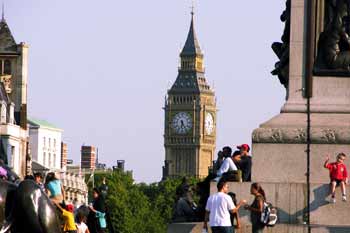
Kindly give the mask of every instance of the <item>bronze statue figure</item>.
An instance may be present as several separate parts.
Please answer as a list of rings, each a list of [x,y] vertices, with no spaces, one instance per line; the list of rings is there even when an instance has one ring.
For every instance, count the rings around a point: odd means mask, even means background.
[[[350,76],[350,37],[349,39],[350,31],[350,2],[347,0],[327,0],[325,3],[325,10],[324,29],[322,33],[320,34],[318,44],[318,52],[315,65],[315,69],[316,74]]]
[[[291,6],[291,2],[292,1],[288,0],[286,2],[286,9],[285,9],[280,17],[281,21],[285,22],[285,26],[283,34],[281,38],[282,43],[280,42],[275,42],[272,44],[272,48],[275,53],[280,60],[280,61],[276,62],[275,65],[275,69],[271,72],[273,75],[277,75],[281,84],[287,89],[289,81],[289,51],[290,29],[290,22]]]

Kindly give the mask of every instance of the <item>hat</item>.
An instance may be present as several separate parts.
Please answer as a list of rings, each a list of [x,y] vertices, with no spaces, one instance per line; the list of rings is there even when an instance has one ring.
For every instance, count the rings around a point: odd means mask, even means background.
[[[66,206],[66,210],[70,212],[73,212],[74,211],[74,207],[73,204],[67,204]]]
[[[248,144],[243,144],[239,146],[237,146],[238,149],[242,149],[241,148],[246,151],[249,152],[250,150],[250,148]]]

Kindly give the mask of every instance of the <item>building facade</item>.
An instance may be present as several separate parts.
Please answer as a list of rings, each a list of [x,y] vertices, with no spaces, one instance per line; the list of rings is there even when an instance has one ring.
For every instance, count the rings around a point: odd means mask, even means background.
[[[62,134],[63,130],[47,122],[47,121],[32,118],[28,119],[29,131],[29,143],[31,150],[32,160],[49,169],[53,171],[61,169],[61,146]]]
[[[163,178],[188,175],[186,176],[204,177],[208,175],[208,169],[212,163],[214,155],[216,140],[216,103],[214,91],[210,87],[207,82],[205,76],[205,71],[203,63],[203,56],[195,32],[194,26],[193,11],[190,28],[185,44],[180,54],[180,65],[177,78],[172,87],[168,90],[164,108],[165,112],[165,128],[164,135],[165,157],[165,164],[163,168]]]
[[[65,172],[62,172],[61,177],[62,182],[65,192],[65,200],[67,203],[71,203],[78,204],[78,205],[85,204],[87,205],[88,197],[88,188],[83,176],[80,171],[80,167],[78,166],[71,165],[71,166],[68,165]]]
[[[81,149],[81,168],[83,169],[87,169],[94,170],[96,166],[96,148],[93,146],[82,146]]]
[[[0,95],[0,139],[1,159],[5,161],[21,178],[27,173],[27,158],[29,162],[28,149],[27,144],[28,140],[27,123],[27,98],[28,52],[28,46],[23,42],[17,44],[8,26],[3,15],[0,24],[0,82],[1,80]]]
[[[66,169],[67,163],[68,153],[67,144],[63,142],[61,142],[61,169],[65,171]]]

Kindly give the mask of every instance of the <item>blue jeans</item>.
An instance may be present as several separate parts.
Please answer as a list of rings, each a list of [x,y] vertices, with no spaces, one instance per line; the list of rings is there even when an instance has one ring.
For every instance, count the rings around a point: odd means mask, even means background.
[[[231,226],[222,227],[218,226],[214,226],[216,227],[211,227],[212,233],[235,233],[234,228]]]

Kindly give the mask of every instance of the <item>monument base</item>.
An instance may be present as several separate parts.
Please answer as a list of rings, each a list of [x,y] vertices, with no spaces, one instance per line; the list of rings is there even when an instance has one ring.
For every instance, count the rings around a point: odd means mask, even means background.
[[[252,137],[252,155],[253,161],[252,176],[252,180],[257,182],[306,183],[306,161],[307,157],[306,152],[306,138],[307,116],[305,113],[281,113],[270,120],[260,125],[258,129],[254,130]],[[340,113],[311,113],[311,128],[310,167],[310,179],[312,183],[325,183],[329,182],[329,174],[327,170],[323,168],[326,155],[330,155],[331,161],[335,161],[335,156],[340,152],[350,155],[350,118],[350,114]],[[346,159],[345,164],[349,167],[350,161]]]
[[[298,232],[302,233],[307,232],[307,227],[305,223],[307,207],[307,197],[306,195],[307,187],[305,183],[263,183],[261,185],[265,192],[267,200],[277,207],[278,211],[278,223],[273,227],[267,227],[265,232],[287,233],[292,232]],[[312,231],[310,232],[321,233],[350,232],[350,224],[346,217],[350,215],[350,209],[347,202],[341,201],[341,193],[339,188],[337,189],[336,196],[337,201],[334,205],[330,203],[329,184],[312,183],[310,189],[310,220]],[[235,182],[229,182],[229,191],[235,193],[238,201],[243,199],[252,204],[254,197],[250,193],[250,188],[252,183],[248,182],[241,183]],[[250,212],[242,208],[239,211],[242,228],[239,232],[246,233],[251,233]],[[210,186],[210,194],[217,193],[216,182],[212,182]]]

